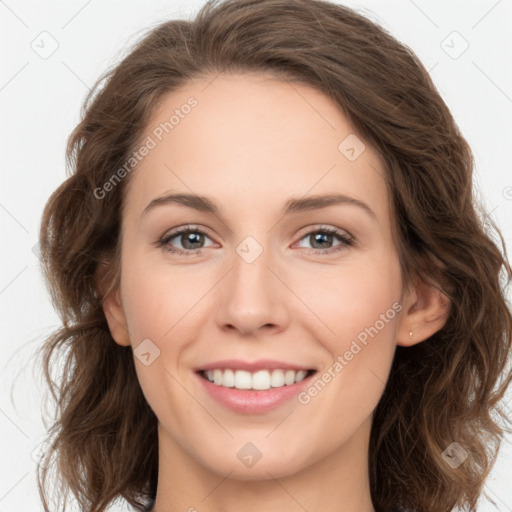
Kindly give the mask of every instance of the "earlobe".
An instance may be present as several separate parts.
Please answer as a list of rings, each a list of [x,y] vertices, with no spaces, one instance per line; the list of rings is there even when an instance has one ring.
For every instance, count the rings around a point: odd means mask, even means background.
[[[403,346],[411,346],[427,339],[441,329],[445,324],[449,316],[451,305],[449,298],[436,286],[420,281],[408,295],[406,302],[405,314],[401,317],[397,333],[397,344]]]

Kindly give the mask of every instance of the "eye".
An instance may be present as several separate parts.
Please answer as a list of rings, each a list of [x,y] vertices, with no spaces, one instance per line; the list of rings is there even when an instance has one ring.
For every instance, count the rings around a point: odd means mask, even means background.
[[[209,238],[205,232],[193,226],[185,226],[165,236],[158,242],[158,246],[171,253],[186,256],[194,254],[200,254],[205,238]],[[177,248],[172,246],[170,242],[176,239],[181,243],[182,248]]]
[[[321,227],[309,232],[300,239],[309,241],[313,246],[313,248],[308,250],[315,254],[328,254],[342,250],[348,246],[354,245],[354,238],[349,235],[345,232],[331,227]],[[332,247],[326,247],[326,245],[331,245],[336,237],[341,243]]]

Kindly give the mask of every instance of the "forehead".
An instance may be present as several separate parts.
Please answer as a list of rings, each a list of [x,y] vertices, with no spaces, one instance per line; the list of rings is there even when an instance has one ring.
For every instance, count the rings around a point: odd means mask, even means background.
[[[140,214],[151,200],[170,190],[209,196],[218,199],[219,205],[235,205],[238,213],[249,212],[265,203],[267,209],[280,209],[287,198],[336,192],[347,194],[370,204],[379,217],[389,217],[389,209],[383,163],[378,153],[359,135],[336,103],[316,89],[296,82],[289,82],[265,75],[242,74],[212,76],[194,80],[162,98],[141,139],[152,146],[135,168],[127,191],[128,207]]]

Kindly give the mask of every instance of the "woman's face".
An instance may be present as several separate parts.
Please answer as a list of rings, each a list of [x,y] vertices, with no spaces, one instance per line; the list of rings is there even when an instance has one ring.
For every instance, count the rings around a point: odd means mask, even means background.
[[[390,203],[384,179],[384,167],[376,152],[357,134],[342,112],[329,98],[307,86],[243,74],[194,81],[164,98],[143,137],[138,166],[130,178],[123,214],[120,309],[112,313],[126,327],[127,337],[116,336],[117,343],[133,345],[137,374],[146,399],[158,418],[161,455],[239,479],[278,477],[297,472],[327,457],[355,457],[366,452],[373,412],[383,392],[393,358],[402,309],[402,284],[397,252],[392,240]],[[177,230],[188,227],[189,233],[175,235]]]

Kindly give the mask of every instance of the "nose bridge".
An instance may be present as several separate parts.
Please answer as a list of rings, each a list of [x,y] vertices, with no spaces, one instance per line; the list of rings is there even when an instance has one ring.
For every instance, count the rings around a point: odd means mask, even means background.
[[[224,285],[218,313],[218,321],[221,326],[229,325],[238,329],[246,335],[263,326],[268,325],[278,326],[282,328],[285,321],[286,300],[283,294],[283,285],[275,275],[275,259],[268,242],[260,243],[254,236],[248,236],[235,247],[235,253],[232,258],[232,269],[226,277]],[[269,236],[265,240],[269,240]]]

